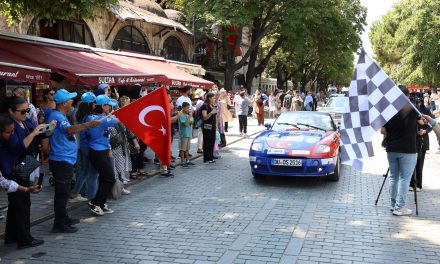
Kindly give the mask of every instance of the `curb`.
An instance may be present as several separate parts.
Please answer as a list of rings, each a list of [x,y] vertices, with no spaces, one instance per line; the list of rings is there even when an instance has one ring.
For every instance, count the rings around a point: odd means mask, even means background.
[[[154,170],[145,177],[141,179],[132,180],[125,186],[128,187],[135,185],[147,180],[157,177],[161,172],[160,168],[159,170]],[[31,220],[30,225],[31,227],[51,219],[54,217],[54,211],[47,214],[37,218]],[[68,203],[66,210],[69,212],[79,208],[87,206],[87,203],[83,202],[78,202],[74,203]],[[234,140],[226,144],[227,145],[219,150],[221,150],[226,148],[230,145],[234,144],[240,141],[248,138],[241,137]],[[195,160],[203,156],[203,154],[197,153],[189,160]],[[4,238],[5,232],[3,229],[0,234],[0,238]],[[261,130],[251,134],[249,136],[253,136],[265,130]],[[179,161],[174,163],[176,167],[182,163]]]

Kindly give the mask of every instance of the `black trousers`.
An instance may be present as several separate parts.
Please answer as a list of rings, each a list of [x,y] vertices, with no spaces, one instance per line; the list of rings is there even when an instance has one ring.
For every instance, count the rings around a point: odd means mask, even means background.
[[[203,139],[203,150],[204,162],[206,162],[214,160],[214,147],[216,130],[214,126],[212,129],[202,129]]]
[[[245,115],[238,115],[239,123],[239,129],[240,133],[247,133],[247,116]]]
[[[53,178],[55,183],[54,206],[55,217],[54,220],[54,226],[62,226],[66,224],[69,219],[66,208],[71,190],[71,185],[74,173],[74,165],[66,162],[59,161],[49,160],[49,167],[53,174]]]
[[[410,185],[411,187],[414,185],[414,181],[416,181],[416,187],[422,189],[422,185],[423,171],[424,162],[425,158],[426,150],[423,150],[419,152],[415,169],[415,173],[416,175],[412,177]]]
[[[106,202],[109,195],[111,194],[112,188],[115,182],[115,171],[111,159],[109,155],[109,150],[99,151],[93,150],[95,149],[90,148],[89,154],[90,160],[92,164],[98,172],[99,176],[98,181],[99,183],[97,192],[94,198],[91,202],[95,205],[103,207]]]
[[[225,122],[224,125],[224,131],[227,132],[228,132],[228,122]]]
[[[30,233],[30,208],[31,206],[30,193],[25,193],[16,191],[18,192],[8,193],[8,200],[9,202],[7,215],[5,233],[5,242],[10,243],[17,242],[18,246],[29,244],[33,239]],[[26,182],[15,181],[19,184],[23,186],[29,186],[29,182],[25,183]]]

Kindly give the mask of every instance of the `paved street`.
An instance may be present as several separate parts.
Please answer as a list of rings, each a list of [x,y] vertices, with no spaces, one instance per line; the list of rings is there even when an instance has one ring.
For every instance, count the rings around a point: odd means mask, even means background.
[[[387,167],[384,151],[376,147],[377,156],[367,163],[366,173],[359,173],[344,165],[340,182],[329,182],[324,179],[284,178],[267,179],[257,182],[253,179],[249,168],[247,154],[252,139],[246,139],[231,145],[223,150],[221,159],[214,165],[203,164],[201,158],[194,161],[198,166],[185,170],[177,168],[175,178],[154,177],[130,187],[132,194],[110,204],[115,214],[95,218],[84,206],[75,210],[73,216],[81,219],[80,230],[77,234],[58,235],[50,233],[51,220],[32,227],[33,236],[46,240],[44,246],[20,251],[8,246],[2,246],[0,254],[3,263],[327,263],[440,263],[440,182],[436,172],[440,169],[439,154],[434,154],[437,149],[436,142],[432,140],[432,149],[427,156],[423,191],[419,193],[419,216],[403,217],[392,216],[389,209],[387,188],[383,193],[377,207],[374,203]],[[416,209],[411,201],[409,207]],[[380,143],[380,135],[375,142]]]

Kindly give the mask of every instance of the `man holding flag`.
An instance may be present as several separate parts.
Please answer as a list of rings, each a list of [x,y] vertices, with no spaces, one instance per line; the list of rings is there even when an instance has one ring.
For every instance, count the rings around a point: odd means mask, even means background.
[[[416,165],[416,130],[417,114],[416,109],[410,102],[405,89],[399,89],[386,73],[362,50],[355,71],[354,76],[349,88],[349,101],[343,114],[340,133],[341,137],[341,157],[342,163],[352,165],[355,169],[362,170],[363,158],[374,156],[372,141],[374,134],[381,128],[385,126],[387,133],[387,151],[390,173],[390,185],[391,207],[394,215],[408,215],[412,213],[410,209],[404,208],[409,185],[409,181]]]

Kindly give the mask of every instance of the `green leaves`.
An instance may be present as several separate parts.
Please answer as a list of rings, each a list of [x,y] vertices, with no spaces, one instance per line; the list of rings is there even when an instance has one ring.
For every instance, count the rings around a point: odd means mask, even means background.
[[[402,0],[393,7],[393,9],[384,16],[381,21],[376,21],[372,27],[369,35],[373,48],[377,60],[388,74],[398,83],[409,85],[429,86],[434,87],[438,86],[440,79],[440,4],[438,0]]]
[[[88,18],[93,18],[95,10],[108,7],[110,4],[114,4],[118,2],[117,0],[61,0],[57,1],[43,0],[0,0],[0,14],[5,15],[7,18],[9,24],[14,24],[19,22],[20,18],[32,16],[44,19],[51,25],[57,19],[64,19],[77,18],[81,19]]]

